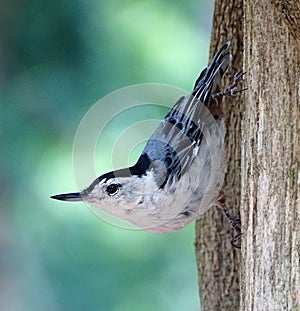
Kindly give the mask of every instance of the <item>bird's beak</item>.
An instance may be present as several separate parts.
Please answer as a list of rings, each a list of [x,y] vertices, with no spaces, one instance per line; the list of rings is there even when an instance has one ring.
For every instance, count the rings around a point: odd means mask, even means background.
[[[80,192],[76,192],[78,193],[70,193],[55,195],[51,196],[52,200],[53,199],[64,201],[68,201],[72,202],[83,201],[83,199]]]

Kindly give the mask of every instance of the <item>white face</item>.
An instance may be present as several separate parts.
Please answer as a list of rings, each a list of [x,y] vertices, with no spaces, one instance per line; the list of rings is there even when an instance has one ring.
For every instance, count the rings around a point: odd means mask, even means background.
[[[151,172],[145,176],[139,177],[138,176],[122,177],[106,179],[102,179],[90,192],[86,191],[82,191],[82,196],[85,201],[110,213],[123,218],[128,218],[130,214],[134,213],[134,211],[140,209],[149,202],[149,196],[153,195],[153,191],[158,188],[153,180]]]

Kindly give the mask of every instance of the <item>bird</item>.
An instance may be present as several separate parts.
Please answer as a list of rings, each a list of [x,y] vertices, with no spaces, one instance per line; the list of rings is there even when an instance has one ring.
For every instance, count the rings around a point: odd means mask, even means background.
[[[222,192],[222,188],[224,176],[224,141],[226,130],[224,123],[224,116],[221,105],[222,97],[227,96],[234,96],[247,88],[237,88],[237,84],[245,73],[241,70],[234,75],[232,84],[222,91],[221,86],[221,80],[232,60],[232,55],[229,51],[230,41],[226,41],[213,57],[206,68],[201,72],[189,94],[180,98],[160,123],[147,142],[136,163],[132,166],[112,171],[104,174],[95,179],[88,187],[79,192],[59,194],[51,196],[52,199],[73,202],[83,201],[95,207],[103,210],[128,221],[140,228],[152,233],[167,233],[179,230],[194,220],[198,219],[213,205],[221,206],[231,223],[235,220],[229,215]]]

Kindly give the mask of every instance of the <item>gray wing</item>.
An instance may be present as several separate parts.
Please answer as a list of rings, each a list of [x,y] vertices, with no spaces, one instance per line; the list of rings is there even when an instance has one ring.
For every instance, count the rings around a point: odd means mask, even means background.
[[[210,126],[215,120],[209,110],[209,105],[212,99],[211,97],[212,93],[215,89],[220,88],[220,81],[228,66],[231,61],[231,55],[228,50],[230,42],[226,42],[222,47],[215,55],[210,63],[201,73],[195,84],[193,91],[185,97],[180,98],[155,131],[147,143],[137,164],[143,159],[147,158],[148,163],[154,169],[157,183],[163,188],[165,184],[175,178],[180,179],[183,174],[188,170],[197,154],[203,139],[205,139],[204,134],[205,128]]]

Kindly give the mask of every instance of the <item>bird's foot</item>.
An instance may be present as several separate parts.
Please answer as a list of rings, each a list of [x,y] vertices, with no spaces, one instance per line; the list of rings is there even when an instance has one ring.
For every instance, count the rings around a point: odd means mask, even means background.
[[[241,221],[240,214],[239,212],[237,217],[233,217],[230,212],[227,206],[225,201],[226,197],[224,193],[220,191],[220,195],[216,201],[216,205],[222,209],[232,229],[232,233],[231,244],[236,248],[241,248],[240,245],[235,244],[240,240],[243,233],[241,231]]]
[[[230,96],[232,97],[237,95],[237,94],[242,92],[248,89],[247,87],[241,88],[238,87],[239,82],[244,80],[239,80],[247,73],[242,70],[240,70],[234,75],[233,79],[233,83],[222,91],[218,93],[212,95],[212,98],[216,100],[217,100],[225,96]]]

